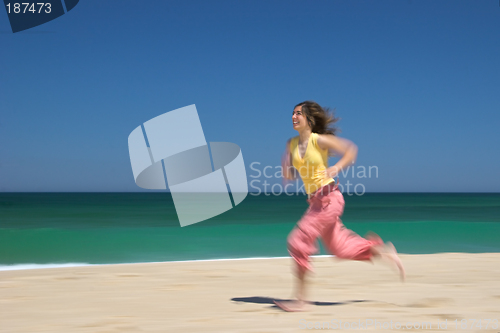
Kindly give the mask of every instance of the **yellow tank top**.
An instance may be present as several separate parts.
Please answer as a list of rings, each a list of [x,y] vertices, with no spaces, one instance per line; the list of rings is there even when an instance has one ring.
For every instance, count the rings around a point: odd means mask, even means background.
[[[311,133],[304,156],[301,159],[298,146],[299,138],[298,136],[291,139],[290,144],[290,154],[291,152],[293,166],[297,169],[302,179],[306,193],[310,194],[322,187],[334,181],[333,179],[320,174],[318,174],[328,168],[328,151],[320,148],[317,143],[318,133]]]

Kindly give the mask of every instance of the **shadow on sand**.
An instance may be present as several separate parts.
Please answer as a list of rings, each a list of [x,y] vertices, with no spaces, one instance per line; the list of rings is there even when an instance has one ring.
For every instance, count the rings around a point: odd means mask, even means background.
[[[266,297],[254,296],[252,297],[239,297],[231,298],[231,301],[248,303],[263,304],[271,304],[275,308],[280,308],[274,304],[275,301],[280,302],[287,301],[291,301],[290,299],[286,299],[274,298]],[[310,304],[318,306],[335,306],[351,304],[352,303],[371,302],[367,300],[346,300],[348,301],[334,302],[327,302],[311,301]]]

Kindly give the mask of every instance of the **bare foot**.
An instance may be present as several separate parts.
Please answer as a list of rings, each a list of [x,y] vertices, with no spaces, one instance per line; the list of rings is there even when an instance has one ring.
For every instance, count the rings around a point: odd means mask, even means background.
[[[379,256],[384,260],[393,264],[398,268],[400,275],[401,281],[405,281],[406,276],[404,267],[401,260],[400,259],[394,246],[391,242],[387,242],[384,246],[377,247],[376,251]]]
[[[399,271],[400,275],[402,281],[405,281],[406,276],[404,267],[401,260],[398,255],[396,250],[394,246],[391,242],[387,242],[386,247],[388,250],[388,255],[390,256],[394,263],[397,267]]]
[[[275,299],[274,303],[281,309],[287,312],[293,312],[306,311],[305,307],[306,303],[305,301],[297,300],[277,301]]]

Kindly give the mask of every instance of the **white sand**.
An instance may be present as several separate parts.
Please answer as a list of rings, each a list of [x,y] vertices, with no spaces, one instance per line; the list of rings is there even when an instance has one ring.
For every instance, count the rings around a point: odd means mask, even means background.
[[[444,332],[500,332],[500,254],[450,254],[401,255],[407,270],[407,282],[399,282],[397,273],[384,265],[319,258],[314,259],[315,272],[310,278],[310,300],[317,302],[307,312],[287,313],[274,306],[272,299],[290,299],[292,288],[291,259],[188,262],[94,266],[11,271],[0,272],[0,332],[223,332],[304,332],[309,327],[330,323],[331,331],[340,321],[365,325],[374,323],[365,330],[384,332],[391,330],[380,328],[393,322],[393,331],[402,331],[395,328],[397,324],[414,326],[420,323],[430,323],[431,329],[404,327],[404,331]],[[473,328],[473,319],[482,319],[480,329],[477,323]],[[495,319],[486,330],[486,319]],[[446,319],[448,329],[438,329],[438,323],[443,327]],[[379,328],[374,328],[375,321],[379,322]]]

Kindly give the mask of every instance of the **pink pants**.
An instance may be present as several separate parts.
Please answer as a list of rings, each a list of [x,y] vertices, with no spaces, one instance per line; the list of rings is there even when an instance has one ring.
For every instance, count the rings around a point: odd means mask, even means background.
[[[317,238],[321,237],[324,244],[329,253],[333,254],[338,258],[356,260],[371,260],[372,257],[371,246],[383,244],[382,239],[375,234],[371,235],[367,238],[363,238],[345,227],[339,217],[342,215],[345,206],[343,195],[338,189],[335,189],[326,194],[318,193],[309,200],[310,205],[304,215],[292,231],[288,237],[288,248],[289,252],[294,259],[297,265],[297,269],[302,272],[312,269],[309,262],[309,256],[318,252]]]

